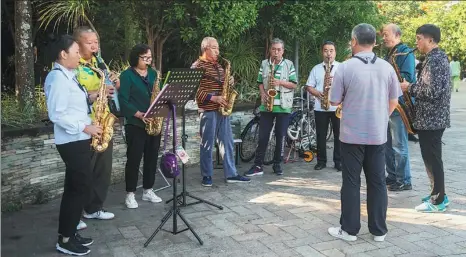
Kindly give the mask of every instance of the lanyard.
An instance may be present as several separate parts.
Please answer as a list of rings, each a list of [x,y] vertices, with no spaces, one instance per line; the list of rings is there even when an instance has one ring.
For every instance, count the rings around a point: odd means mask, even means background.
[[[90,107],[92,104],[90,100],[89,96],[86,89],[79,83],[75,75],[73,78],[73,81],[77,84],[81,91],[85,93],[86,99],[88,110],[88,114],[91,114],[91,109]],[[60,71],[66,76],[65,72],[59,68],[55,68],[52,70],[58,70]]]

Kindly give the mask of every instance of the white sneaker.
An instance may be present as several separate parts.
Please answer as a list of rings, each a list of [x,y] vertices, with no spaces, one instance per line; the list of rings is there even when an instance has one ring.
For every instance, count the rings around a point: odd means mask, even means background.
[[[81,220],[80,220],[78,225],[77,226],[77,230],[87,229],[85,228],[87,228],[87,224]]]
[[[357,239],[357,237],[352,235],[350,235],[345,231],[342,230],[341,227],[332,227],[328,229],[328,233],[332,236],[346,241],[356,241]]]
[[[138,208],[138,204],[136,200],[135,199],[135,194],[133,193],[127,193],[125,201],[125,203],[127,207],[128,208],[133,209]]]
[[[145,189],[142,196],[142,200],[145,201],[149,201],[153,203],[157,203],[162,202],[162,199],[155,194],[152,189]]]
[[[96,219],[107,220],[112,219],[116,216],[113,213],[109,212],[106,211],[102,209],[102,210],[96,212],[91,214],[87,214],[85,211],[83,216],[88,219]]]
[[[374,234],[374,241],[379,242],[383,242],[386,236],[386,234],[381,236],[375,236]]]

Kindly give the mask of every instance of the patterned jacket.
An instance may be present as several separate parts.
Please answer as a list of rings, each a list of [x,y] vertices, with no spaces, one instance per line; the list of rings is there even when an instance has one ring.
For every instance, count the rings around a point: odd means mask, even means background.
[[[415,129],[420,130],[435,130],[444,129],[450,127],[450,102],[451,98],[450,71],[448,59],[446,54],[435,47],[432,51],[427,54],[419,77],[416,83],[412,84],[409,88],[409,92],[415,99],[414,109],[415,111],[415,116],[413,124]]]

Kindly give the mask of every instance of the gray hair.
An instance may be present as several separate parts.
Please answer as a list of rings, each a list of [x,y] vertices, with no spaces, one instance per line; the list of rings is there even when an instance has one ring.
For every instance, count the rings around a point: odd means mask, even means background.
[[[204,53],[210,45],[211,42],[217,42],[217,40],[213,37],[204,37],[201,43],[201,53]]]
[[[364,46],[370,45],[374,45],[376,42],[376,31],[374,27],[372,25],[364,23],[362,23],[355,26],[352,31],[352,38],[356,38],[355,39],[359,45],[366,45]]]
[[[402,31],[400,27],[396,24],[390,23],[392,24],[388,24],[386,27],[391,29],[394,34],[401,37],[402,35]]]
[[[82,26],[80,27],[79,27],[73,31],[73,37],[75,41],[79,41],[80,37],[81,39],[82,34],[87,33],[97,33],[94,30],[87,26]]]
[[[284,41],[278,38],[275,38],[271,40],[270,45],[271,46],[274,44],[281,44],[283,48],[285,48],[285,44]]]

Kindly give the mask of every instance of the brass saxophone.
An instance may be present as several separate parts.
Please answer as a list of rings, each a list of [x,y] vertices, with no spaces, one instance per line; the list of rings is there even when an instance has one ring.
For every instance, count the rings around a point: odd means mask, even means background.
[[[105,82],[105,75],[103,71],[87,63],[80,63],[89,68],[95,72],[100,75],[100,86],[98,92],[98,96],[94,104],[94,118],[92,124],[96,126],[101,126],[103,131],[100,136],[92,136],[91,147],[97,152],[104,152],[108,147],[108,145],[111,140],[113,136],[114,131],[113,126],[117,118],[115,115],[110,112],[106,112],[108,101]]]
[[[153,136],[157,136],[161,134],[163,122],[163,117],[152,117],[146,124],[146,125],[145,129],[148,135]],[[159,84],[159,83],[161,79],[161,73],[157,71],[157,77],[153,85],[153,89],[152,91],[150,103],[152,104],[152,103],[156,98],[160,91]]]
[[[230,66],[231,68],[230,62],[226,59],[222,57],[220,57],[224,64],[224,71],[225,75],[224,80],[223,87],[221,95],[226,101],[227,105],[223,107],[221,106],[219,110],[220,112],[223,116],[227,116],[231,115],[233,109],[234,103],[238,94],[239,93],[235,90],[234,90],[233,86],[230,86]]]
[[[399,112],[403,122],[409,134],[416,134],[413,124],[414,116],[414,105],[408,92],[403,92],[404,103],[399,102],[399,103],[395,109]],[[410,51],[403,53],[399,53],[395,50],[391,57],[391,63],[396,73],[399,82],[403,81],[399,68],[396,63],[396,56],[405,56],[417,50],[417,48],[415,48]]]
[[[270,63],[270,65],[269,69],[270,69],[268,81],[268,85],[269,89],[267,91],[268,100],[266,104],[266,109],[270,112],[274,111],[273,110],[275,96],[277,95],[277,91],[275,88],[271,88],[272,81],[274,78],[274,64],[275,58],[273,57]]]
[[[331,68],[329,59],[328,58],[327,63],[325,69],[324,83],[323,87],[323,96],[321,100],[321,105],[324,110],[328,110],[330,106],[329,97],[329,92],[331,84],[331,79],[330,81],[331,73]]]

